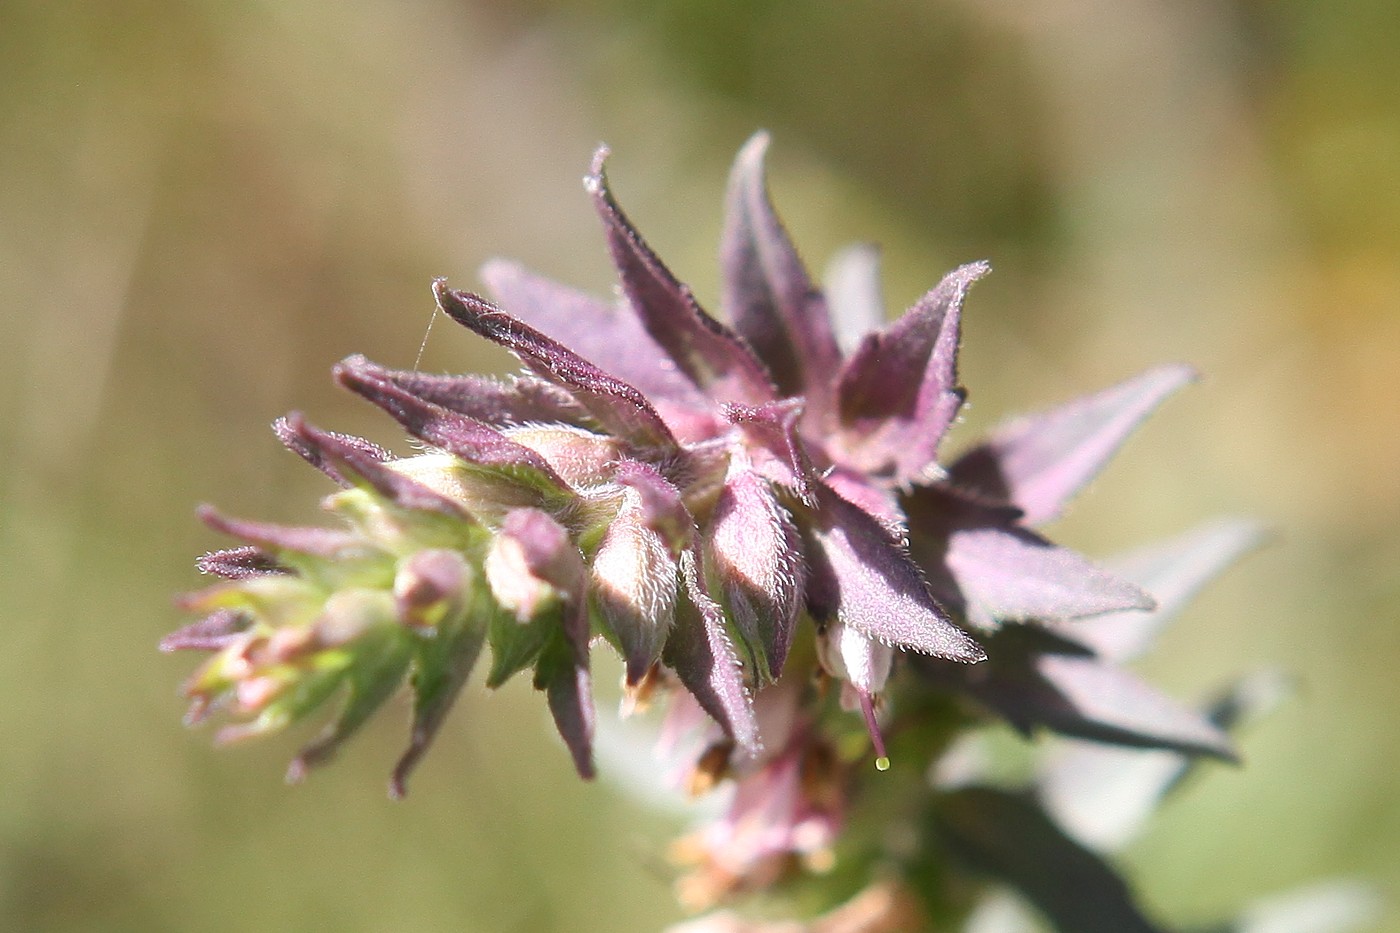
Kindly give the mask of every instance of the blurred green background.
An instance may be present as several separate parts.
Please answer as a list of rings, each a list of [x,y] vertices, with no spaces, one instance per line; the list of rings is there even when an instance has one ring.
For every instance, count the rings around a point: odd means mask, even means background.
[[[352,351],[411,367],[431,312],[430,278],[471,286],[479,263],[500,254],[598,291],[612,283],[601,238],[579,181],[598,140],[611,144],[614,188],[655,247],[704,299],[716,294],[714,255],[727,160],[756,127],[774,132],[770,175],[779,207],[813,268],[850,239],[883,243],[892,313],[958,262],[989,257],[998,271],[972,295],[963,372],[974,403],[953,444],[1007,412],[1046,405],[1169,360],[1195,362],[1206,378],[1157,416],[1053,535],[1090,553],[1107,554],[1225,513],[1256,516],[1276,530],[1276,542],[1214,587],[1164,640],[1148,669],[1179,696],[1201,696],[1239,671],[1277,663],[1297,673],[1300,695],[1244,738],[1244,769],[1213,768],[1174,799],[1128,860],[1149,905],[1176,921],[1208,920],[1253,897],[1340,874],[1364,877],[1400,898],[1400,676],[1400,56],[1400,4],[1306,2],[679,0],[310,3],[141,0],[122,4],[8,1],[0,5],[0,929],[20,931],[653,930],[676,918],[661,851],[676,822],[650,815],[609,784],[581,785],[524,683],[494,695],[470,688],[404,804],[389,803],[383,783],[404,731],[390,714],[303,788],[280,782],[296,736],[226,751],[181,728],[177,688],[194,659],[156,654],[156,639],[181,621],[170,595],[198,584],[191,558],[222,543],[193,520],[201,500],[250,517],[311,520],[326,483],[276,444],[267,423],[296,407],[323,425],[400,443],[388,421],[331,386],[327,367]],[[422,362],[431,371],[506,366],[505,358],[440,320]]]

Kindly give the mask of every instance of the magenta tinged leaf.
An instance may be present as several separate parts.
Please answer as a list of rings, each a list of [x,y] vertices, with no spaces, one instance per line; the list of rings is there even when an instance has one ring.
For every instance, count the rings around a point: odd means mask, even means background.
[[[1039,795],[1048,812],[1075,838],[1100,852],[1120,849],[1139,833],[1161,802],[1201,761],[1172,751],[1124,748],[1084,741],[1067,741],[1039,772]],[[1222,729],[1232,731],[1270,712],[1290,691],[1289,679],[1274,669],[1262,669],[1239,679],[1202,709],[1205,717]]]
[[[288,573],[288,568],[278,562],[270,555],[256,547],[246,546],[214,551],[202,556],[196,560],[196,565],[200,572],[235,580],[270,574]]]
[[[458,504],[422,484],[391,469],[361,442],[334,433],[321,431],[306,423],[300,414],[295,412],[278,421],[279,433],[293,450],[306,451],[303,455],[314,464],[324,464],[322,469],[334,478],[339,477],[354,484],[357,478],[363,485],[401,508],[439,513],[462,521],[469,521],[470,517]]]
[[[661,346],[652,338],[628,304],[614,305],[530,272],[514,262],[493,259],[480,272],[490,292],[511,315],[566,346],[584,358],[643,392],[654,403],[676,403],[700,410],[710,405],[705,395],[670,362]]]
[[[217,651],[222,649],[247,627],[248,617],[234,610],[219,609],[198,621],[183,627],[165,636],[159,644],[159,650],[166,652],[189,650]]]
[[[838,370],[841,361],[823,296],[813,283],[771,204],[766,188],[763,162],[769,139],[762,131],[754,135],[738,154],[730,176],[720,262],[724,273],[722,303],[730,322],[767,365],[781,395],[805,395],[811,408],[826,412],[832,392],[832,374]]]
[[[376,368],[380,375],[417,398],[494,426],[503,426],[533,423],[562,423],[580,426],[589,421],[587,414],[567,391],[545,380],[524,376],[503,380],[477,375],[439,375],[413,371]]]
[[[1023,510],[1027,524],[1038,524],[1057,517],[1069,499],[1097,474],[1132,432],[1165,399],[1196,377],[1194,371],[1184,365],[1158,367],[1096,394],[1077,399],[1051,411],[1015,419],[993,430],[987,439],[961,456],[948,470],[954,484],[1012,504]]]
[[[1035,660],[1035,672],[1049,691],[1041,696],[1047,701],[1035,717],[1040,723],[1066,734],[1112,742],[1174,749],[1211,755],[1233,762],[1235,753],[1227,735],[1208,718],[1171,699],[1132,674],[1088,657],[1046,653]],[[1059,702],[1050,702],[1052,695]]]
[[[984,505],[941,485],[917,488],[905,501],[917,556],[930,572],[936,596],[963,610],[973,624],[985,628],[1007,620],[1053,620],[1072,619],[1120,610],[1147,610],[1154,605],[1151,597],[1136,586],[1107,573],[1073,551],[1058,546],[1016,523],[1018,513],[1013,509]]]
[[[568,390],[604,429],[639,448],[674,448],[675,439],[647,398],[633,386],[607,373],[566,347],[514,318],[478,296],[450,289],[442,279],[433,284],[439,304],[447,315],[482,336],[511,350],[536,372]]]
[[[1157,606],[1152,612],[1117,612],[1078,621],[1061,629],[1061,633],[1093,649],[1100,657],[1121,663],[1138,657],[1148,649],[1156,636],[1206,584],[1238,559],[1259,545],[1264,534],[1256,523],[1238,519],[1211,522],[1170,540],[1146,547],[1105,562],[1107,568],[1121,578],[1135,583],[1155,598]]]
[[[360,536],[347,531],[313,527],[290,526],[236,519],[224,516],[211,505],[201,505],[197,510],[198,517],[211,529],[244,540],[266,552],[309,555],[333,560],[352,551],[364,551],[366,544]]]
[[[360,356],[351,356],[334,367],[335,378],[344,385],[387,411],[414,436],[463,460],[469,467],[480,468],[516,481],[546,498],[569,494],[569,486],[538,453],[511,440],[492,427],[478,420],[420,399],[395,383],[384,370]]]
[[[1023,528],[988,526],[958,528],[949,534],[945,563],[966,602],[968,617],[980,626],[990,626],[999,621],[1075,619],[1118,610],[1147,610],[1153,606],[1151,598],[1137,587],[1104,572],[1072,550],[1056,546],[1035,533]]]
[[[716,400],[758,404],[775,397],[764,367],[739,337],[700,308],[689,288],[679,282],[643,240],[611,195],[604,172],[607,148],[599,148],[585,183],[604,225],[610,251],[628,303],[656,344],[662,347],[688,379]]]
[[[855,505],[876,519],[886,528],[893,539],[902,540],[907,536],[907,521],[899,499],[898,491],[882,484],[878,485],[870,480],[865,474],[838,465],[823,472],[822,482],[843,499]]]
[[[954,624],[934,600],[917,566],[877,520],[822,485],[818,487],[819,507],[811,518],[812,547],[808,549],[809,566],[808,603],[818,621],[837,619],[861,633],[885,644],[952,660],[975,662],[987,657],[980,647]]]
[[[327,457],[322,447],[305,433],[299,412],[274,421],[273,428],[280,441],[288,448],[343,487],[348,488],[354,484],[339,472],[334,464]],[[315,436],[333,439],[339,447],[356,448],[365,459],[385,462],[392,459],[389,453],[368,440],[350,435],[317,431]]]
[[[726,480],[714,507],[706,539],[708,563],[729,613],[754,660],[755,672],[775,680],[780,675],[794,635],[802,600],[804,571],[797,528],[768,483],[751,470],[739,469]]]
[[[1165,748],[1191,754],[1204,754],[1234,762],[1235,753],[1227,734],[1208,717],[1173,700],[1128,672],[1104,663],[1087,650],[1052,633],[1034,626],[1010,625],[991,635],[988,644],[991,661],[973,671],[947,666],[920,666],[926,677],[954,685],[1028,735],[1036,728],[1047,728],[1068,736],[1141,748]]]
[[[728,737],[749,755],[756,755],[762,746],[752,700],[745,685],[740,662],[726,630],[723,610],[704,590],[698,550],[694,546],[681,555],[680,563],[684,585],[677,600],[675,624],[664,650],[663,661],[675,671],[682,683],[699,704],[720,726]]]
[[[962,305],[969,287],[991,269],[985,262],[966,264],[948,275],[893,324],[864,338],[840,374],[838,386],[840,412],[850,461],[865,471],[886,475],[901,485],[927,479],[935,466],[938,444],[960,408],[966,392],[958,385],[956,368]]]

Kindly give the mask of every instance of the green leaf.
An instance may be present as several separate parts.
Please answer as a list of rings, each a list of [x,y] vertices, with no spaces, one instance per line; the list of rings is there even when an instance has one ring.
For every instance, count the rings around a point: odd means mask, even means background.
[[[489,620],[487,637],[493,655],[486,683],[492,689],[498,688],[517,673],[534,665],[544,648],[562,628],[562,605],[557,602],[543,609],[531,619],[521,621],[512,613],[495,606]]]
[[[427,750],[473,669],[485,638],[486,630],[485,618],[470,609],[444,622],[436,631],[420,634],[414,652],[415,670],[412,680],[414,707],[410,742],[391,775],[390,793],[396,800],[405,796],[407,778]]]
[[[534,679],[535,688],[546,692],[548,704],[561,737],[570,751],[578,774],[586,780],[596,776],[592,755],[595,713],[591,695],[591,681],[586,655],[580,657],[577,649],[562,629],[558,629],[539,656]]]
[[[301,750],[289,767],[287,777],[288,783],[296,783],[303,779],[307,771],[330,760],[341,745],[359,730],[368,720],[400,687],[413,654],[412,636],[405,630],[396,626],[384,626],[361,639],[354,647],[354,657],[345,675],[346,699],[338,716],[316,739]]]

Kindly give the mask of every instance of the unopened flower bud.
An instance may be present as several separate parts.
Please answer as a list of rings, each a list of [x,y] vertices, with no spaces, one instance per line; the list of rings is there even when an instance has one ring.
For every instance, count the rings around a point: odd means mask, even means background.
[[[402,562],[395,576],[393,591],[399,620],[406,625],[418,628],[434,628],[447,615],[462,605],[471,579],[472,572],[464,557],[457,551],[442,549],[431,549],[418,552]]]
[[[776,679],[782,670],[794,633],[802,597],[803,569],[796,528],[769,483],[749,469],[737,470],[726,482],[715,505],[707,539],[707,555],[725,603],[752,658],[757,676]]]
[[[818,638],[818,657],[824,668],[830,675],[842,682],[842,707],[848,709],[859,709],[863,714],[876,754],[876,768],[886,770],[890,765],[876,716],[876,703],[891,673],[894,649],[864,635],[840,621],[834,621]]]
[[[653,663],[658,660],[674,618],[678,584],[678,569],[667,541],[647,523],[641,495],[628,488],[622,508],[604,535],[591,565],[593,591],[599,610],[621,646],[626,662],[626,675],[629,685],[639,682]]]

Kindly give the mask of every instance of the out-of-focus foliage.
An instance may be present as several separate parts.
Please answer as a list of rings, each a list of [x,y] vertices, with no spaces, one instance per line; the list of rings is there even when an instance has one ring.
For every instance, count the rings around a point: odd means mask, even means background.
[[[1250,513],[1277,530],[1277,540],[1185,614],[1150,661],[1152,678],[1180,695],[1205,692],[1256,660],[1293,670],[1300,696],[1242,738],[1246,767],[1186,784],[1128,854],[1150,903],[1205,920],[1254,897],[1334,874],[1400,882],[1400,809],[1393,804],[1400,743],[1388,721],[1400,695],[1388,663],[1400,650],[1400,186],[1400,104],[1395,97],[1400,11],[1394,4],[914,3],[618,3],[78,4],[14,0],[0,7],[0,863],[0,927],[26,930],[653,929],[674,918],[666,872],[650,855],[674,826],[645,824],[619,795],[577,782],[524,684],[478,717],[469,694],[405,804],[389,804],[373,775],[397,745],[397,723],[373,725],[338,768],[293,791],[270,780],[293,747],[271,743],[230,760],[170,726],[181,667],[151,650],[175,617],[166,595],[196,582],[186,556],[217,545],[187,506],[214,499],[234,513],[291,517],[322,490],[266,431],[268,415],[301,405],[321,422],[397,442],[320,374],[351,351],[411,367],[433,303],[423,284],[436,274],[465,282],[488,255],[503,254],[598,292],[610,281],[580,178],[594,143],[606,138],[651,241],[706,298],[713,295],[719,183],[732,150],[758,125],[780,135],[772,185],[814,268],[851,236],[887,243],[889,307],[900,308],[945,267],[984,257],[997,265],[968,318],[964,372],[975,403],[954,444],[1014,405],[1059,399],[1171,358],[1192,361],[1208,378],[1157,421],[1054,534],[1098,554],[1181,531],[1220,511]],[[445,326],[432,331],[422,367],[463,371],[507,363]]]

